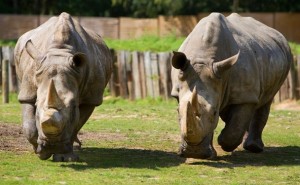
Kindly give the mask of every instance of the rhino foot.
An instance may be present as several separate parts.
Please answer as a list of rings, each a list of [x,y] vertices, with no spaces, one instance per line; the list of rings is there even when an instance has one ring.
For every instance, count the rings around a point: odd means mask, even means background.
[[[52,155],[51,153],[39,153],[37,154],[38,156],[41,160],[45,160],[49,159]]]
[[[56,162],[75,162],[79,161],[79,156],[76,154],[72,152],[73,153],[61,154],[54,154],[53,157],[53,161]]]
[[[243,145],[243,147],[244,149],[254,153],[258,153],[263,152],[264,146],[263,142],[260,140],[246,140]]]

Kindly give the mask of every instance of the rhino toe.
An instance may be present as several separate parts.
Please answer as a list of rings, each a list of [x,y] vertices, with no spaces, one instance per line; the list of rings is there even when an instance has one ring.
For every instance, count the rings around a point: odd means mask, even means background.
[[[205,159],[211,159],[216,157],[217,155],[217,154],[214,148],[210,146],[208,147],[201,147],[201,145],[196,145],[194,146],[186,144],[181,146],[180,145],[179,152],[180,153],[178,153],[180,157],[188,158]]]
[[[259,141],[252,140],[250,141],[246,140],[243,146],[244,149],[254,153],[258,153],[263,152],[264,146],[263,142],[261,140]]]
[[[56,162],[75,162],[79,161],[79,156],[77,154],[73,153],[69,153],[65,154],[54,154],[53,157],[53,161]]]

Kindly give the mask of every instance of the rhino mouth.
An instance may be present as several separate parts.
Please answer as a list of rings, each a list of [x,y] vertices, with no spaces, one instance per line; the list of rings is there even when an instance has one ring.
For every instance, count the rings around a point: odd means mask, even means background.
[[[71,142],[69,141],[51,142],[47,142],[44,140],[39,140],[35,152],[39,157],[40,159],[45,160],[49,158],[54,154],[61,154],[70,153],[73,151],[73,147]]]
[[[212,159],[216,157],[216,152],[211,143],[211,136],[208,136],[204,138],[203,141],[196,145],[187,143],[183,138],[183,140],[181,146],[179,147],[179,151],[178,153],[180,157],[189,158],[208,159]]]

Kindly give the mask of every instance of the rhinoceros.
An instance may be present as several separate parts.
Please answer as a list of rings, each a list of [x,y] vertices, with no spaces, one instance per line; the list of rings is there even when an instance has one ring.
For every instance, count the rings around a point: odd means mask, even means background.
[[[102,103],[104,90],[110,78],[112,69],[112,59],[110,51],[100,36],[93,32],[83,27],[67,13],[62,13],[57,17],[53,17],[35,29],[27,32],[19,38],[15,48],[15,54],[16,70],[20,83],[20,90],[17,98],[22,105],[22,118],[23,132],[27,139],[33,146],[35,152],[43,161],[53,156],[53,161],[73,161],[78,160],[78,156],[73,152],[73,147],[74,141],[78,141],[77,134],[93,112],[94,108]]]
[[[236,149],[243,141],[244,135],[246,139],[243,144],[244,149],[254,153],[262,152],[264,148],[262,133],[268,118],[273,98],[286,78],[292,61],[292,55],[288,43],[282,34],[277,31],[250,17],[243,17],[235,13],[226,17],[219,13],[211,13],[210,15],[200,20],[192,31],[183,42],[178,51],[173,51],[171,76],[173,85],[171,95],[178,100],[178,111],[181,136],[181,144],[179,148],[180,156],[188,158],[212,158],[217,155],[213,145],[213,135],[218,123],[219,117],[225,122],[225,126],[218,137],[218,143],[224,151],[230,152]]]

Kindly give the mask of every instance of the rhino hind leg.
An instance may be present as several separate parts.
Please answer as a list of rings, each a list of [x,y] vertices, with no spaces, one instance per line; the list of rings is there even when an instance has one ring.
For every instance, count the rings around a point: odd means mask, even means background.
[[[255,114],[251,123],[249,127],[248,136],[243,145],[244,149],[256,153],[262,152],[264,147],[264,145],[262,139],[262,133],[267,121],[269,114],[272,101],[269,102],[260,108],[256,110]]]
[[[251,104],[242,104],[240,105],[232,105],[229,107],[223,112],[220,115],[222,119],[225,123],[225,127],[221,132],[221,133],[218,138],[218,142],[221,146],[224,151],[230,152],[237,148],[242,142],[243,141],[243,137],[246,131],[250,124],[252,119],[255,112],[255,105]]]

